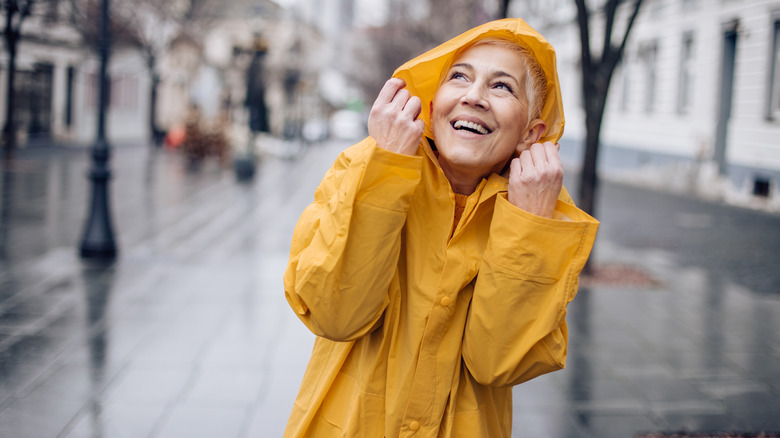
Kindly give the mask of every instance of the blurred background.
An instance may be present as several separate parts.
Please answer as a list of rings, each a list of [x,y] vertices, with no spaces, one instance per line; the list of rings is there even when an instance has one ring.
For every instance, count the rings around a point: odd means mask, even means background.
[[[761,202],[774,211],[779,210],[777,197],[780,166],[777,117],[780,106],[780,80],[777,1],[644,0],[635,21],[630,19],[636,1],[584,1],[592,22],[587,35],[595,60],[607,65],[583,65],[577,0],[425,0],[322,0],[234,1],[227,4],[213,0],[112,0],[107,133],[110,143],[165,143],[177,147],[182,139],[178,134],[189,118],[198,117],[205,131],[225,134],[230,151],[245,149],[253,132],[267,132],[276,138],[314,143],[330,137],[355,138],[364,134],[365,115],[382,83],[400,63],[471,27],[500,17],[523,17],[556,46],[568,121],[566,135],[573,160],[582,156],[576,143],[586,143],[588,98],[598,95],[606,100],[601,130],[602,166],[620,168],[650,184],[664,183],[672,188],[745,203]],[[0,57],[0,101],[6,147],[33,145],[42,142],[87,145],[94,141],[98,106],[100,1],[96,0],[16,0],[4,2],[5,42]],[[614,60],[602,55],[605,33],[616,48],[624,43]],[[583,94],[582,74],[602,84]],[[676,175],[673,179],[649,172],[649,168]],[[9,100],[9,83],[16,92]]]
[[[0,207],[0,437],[281,437],[314,339],[286,305],[281,282],[294,224],[338,152],[366,136],[367,114],[381,86],[401,63],[478,24],[504,17],[522,17],[555,46],[567,121],[561,149],[568,187],[578,204],[602,222],[590,266],[569,309],[570,345],[567,369],[516,387],[513,436],[595,438],[684,436],[777,436],[780,425],[780,229],[780,0],[131,0],[3,0],[0,90],[3,152]]]

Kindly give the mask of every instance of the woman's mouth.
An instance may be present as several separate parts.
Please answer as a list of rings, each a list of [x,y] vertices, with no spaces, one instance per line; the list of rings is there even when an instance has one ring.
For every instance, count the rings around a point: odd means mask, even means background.
[[[467,131],[482,135],[488,135],[491,131],[487,128],[477,123],[471,121],[461,120],[456,120],[452,123],[452,127],[457,130],[467,130]]]

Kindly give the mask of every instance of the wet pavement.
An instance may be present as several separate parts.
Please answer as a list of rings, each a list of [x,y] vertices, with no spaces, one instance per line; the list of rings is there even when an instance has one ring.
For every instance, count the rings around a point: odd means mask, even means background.
[[[314,188],[344,144],[314,145],[295,159],[265,156],[252,183],[238,184],[232,171],[210,160],[193,169],[175,153],[143,147],[126,146],[113,148],[111,202],[120,258],[110,265],[83,262],[76,254],[87,206],[89,154],[84,150],[43,147],[21,151],[15,164],[3,170],[0,211],[0,437],[281,437],[314,339],[287,307],[281,283],[293,227],[302,209],[311,201]],[[597,216],[603,222],[595,253],[597,265],[626,265],[641,269],[656,281],[647,283],[596,282],[583,287],[569,310],[570,343],[567,369],[515,387],[513,437],[632,437],[643,431],[780,431],[780,268],[780,217],[624,185],[604,183]]]

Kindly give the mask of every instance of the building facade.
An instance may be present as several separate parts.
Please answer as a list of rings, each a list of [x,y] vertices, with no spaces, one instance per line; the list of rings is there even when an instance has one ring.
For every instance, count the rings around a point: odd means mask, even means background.
[[[156,127],[165,131],[183,123],[192,107],[197,105],[209,123],[216,124],[227,110],[241,111],[245,104],[246,71],[258,36],[268,41],[270,56],[288,61],[290,43],[284,42],[292,36],[306,34],[307,30],[282,22],[279,7],[271,1],[240,0],[226,4],[216,1],[201,2],[195,18],[181,24],[153,49],[156,62],[153,75],[144,48],[130,42],[114,42],[110,53],[109,74],[110,85],[106,123],[106,134],[110,143],[148,143],[152,137],[150,121],[153,76],[158,79],[155,119]],[[25,19],[17,52],[14,113],[19,148],[39,142],[89,146],[96,140],[99,58],[82,28],[86,6],[78,1],[47,0],[36,2],[32,15]],[[269,105],[273,106],[272,115],[276,132],[281,132],[282,114],[279,80],[275,75],[269,83]],[[9,52],[3,43],[0,47],[0,102],[5,103],[7,97],[6,82]],[[126,9],[142,6],[125,1],[112,3],[112,13],[128,15]],[[0,120],[5,121],[5,105],[0,105]],[[166,18],[129,14],[158,21]],[[158,22],[141,23],[147,27]],[[245,123],[238,115],[236,123]]]
[[[90,144],[96,137],[99,59],[96,53],[84,44],[83,36],[78,29],[79,17],[70,2],[52,0],[45,2],[36,2],[33,14],[24,20],[17,53],[14,114],[19,147],[38,142],[47,142],[77,144]],[[145,141],[149,136],[147,124],[149,79],[144,64],[136,50],[114,47],[109,72],[111,79],[110,100],[107,121],[107,134],[110,141]],[[0,102],[5,103],[7,97],[8,49],[3,43],[0,54]],[[0,120],[6,121],[5,104],[0,106]]]

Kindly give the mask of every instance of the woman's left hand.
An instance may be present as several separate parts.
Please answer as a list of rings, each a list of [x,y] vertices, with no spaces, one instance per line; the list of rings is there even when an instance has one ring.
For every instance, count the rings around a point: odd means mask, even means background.
[[[513,158],[510,165],[508,193],[508,199],[512,204],[525,211],[541,217],[552,218],[563,181],[563,170],[558,151],[559,145],[549,142],[542,143],[535,143],[528,149],[520,153],[519,157]]]

